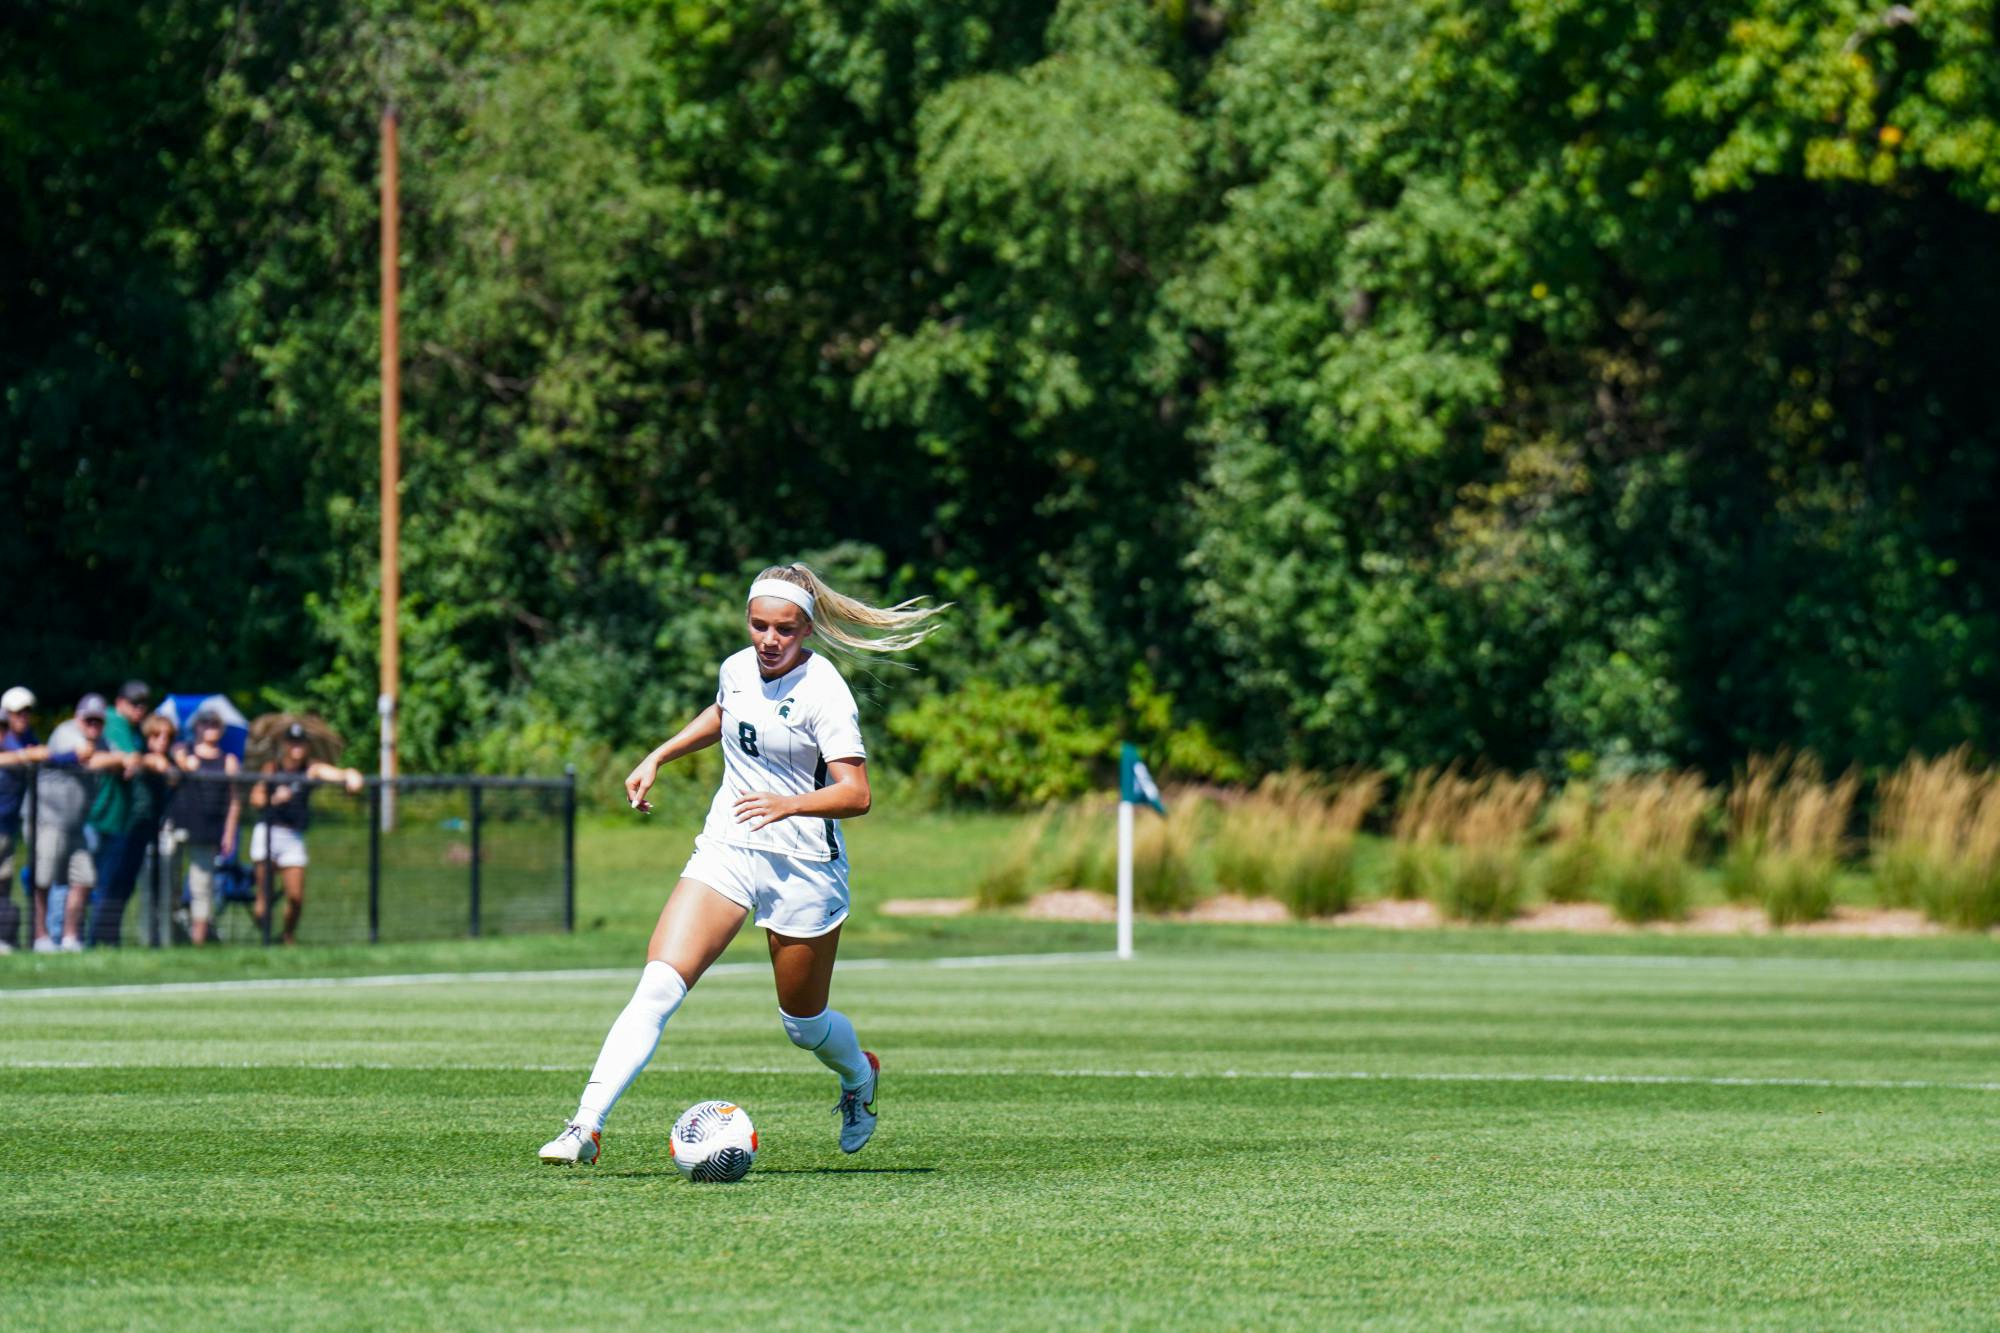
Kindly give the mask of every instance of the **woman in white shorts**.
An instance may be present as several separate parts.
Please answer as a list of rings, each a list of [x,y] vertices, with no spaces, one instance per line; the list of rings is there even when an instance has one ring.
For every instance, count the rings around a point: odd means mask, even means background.
[[[293,721],[284,732],[282,760],[264,763],[262,771],[268,777],[251,789],[251,804],[266,813],[253,830],[250,854],[255,870],[255,892],[252,915],[261,924],[268,910],[268,867],[277,866],[286,902],[281,938],[284,945],[293,945],[302,910],[308,857],[304,838],[310,821],[311,782],[339,782],[351,793],[361,791],[365,779],[359,771],[309,759],[309,736],[303,725]]]
[[[695,849],[658,920],[636,992],[607,1035],[571,1122],[539,1152],[544,1163],[595,1163],[605,1118],[655,1050],[667,1020],[748,918],[766,930],[783,1027],[789,1038],[839,1075],[838,1132],[842,1151],[858,1152],[875,1130],[878,1059],[861,1047],[849,1019],[827,1006],[840,931],[849,909],[848,865],[837,821],[867,813],[871,802],[857,707],[840,671],[808,642],[856,651],[892,654],[918,644],[936,627],[925,623],[944,609],[907,603],[880,609],[835,592],[803,564],[769,568],[752,584],[745,604],[750,645],[721,664],[715,702],[640,762],[624,783],[632,808],[650,813],[647,796],[663,765],[720,742],[725,772]]]

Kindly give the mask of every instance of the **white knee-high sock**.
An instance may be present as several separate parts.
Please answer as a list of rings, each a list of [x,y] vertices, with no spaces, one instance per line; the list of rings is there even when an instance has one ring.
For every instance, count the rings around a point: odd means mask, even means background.
[[[687,986],[679,974],[665,962],[649,961],[632,997],[609,1030],[584,1091],[574,1120],[590,1131],[599,1132],[616,1101],[651,1059],[666,1023],[687,994]]]
[[[787,1034],[794,1044],[811,1052],[826,1066],[838,1073],[844,1090],[854,1090],[866,1085],[871,1075],[871,1068],[861,1048],[851,1023],[844,1014],[829,1008],[812,1018],[799,1018],[780,1010],[780,1017]]]

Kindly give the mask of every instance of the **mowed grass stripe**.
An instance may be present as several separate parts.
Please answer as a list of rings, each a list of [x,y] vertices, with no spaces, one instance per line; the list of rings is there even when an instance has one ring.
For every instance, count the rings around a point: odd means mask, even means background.
[[[1917,1079],[1874,1079],[1842,1080],[1826,1078],[1566,1073],[1487,1073],[1422,1071],[1304,1070],[1276,1071],[1174,1071],[1135,1069],[989,1069],[973,1070],[898,1069],[898,1075],[929,1077],[1220,1080],[1576,1083],[1644,1086],[1777,1087],[1850,1090],[1938,1090],[2000,1093],[2000,1082],[1951,1083]],[[587,1073],[587,1064],[500,1065],[467,1063],[419,1065],[372,1062],[234,1062],[226,1065],[177,1063],[142,1065],[82,1060],[0,1060],[0,1068],[23,1070],[232,1069],[336,1071],[342,1070],[509,1073]],[[746,1065],[710,1066],[677,1065],[656,1061],[648,1068],[657,1073],[824,1077],[817,1071]]]
[[[1288,1073],[1298,1069],[1985,1082],[2000,1068],[2000,987],[1971,978],[1904,975],[1863,986],[1778,974],[1740,982],[1717,995],[1675,975],[1459,972],[1455,968],[1354,970],[1338,959],[1205,958],[971,973],[855,973],[840,979],[835,1000],[856,1017],[865,1039],[899,1064],[942,1070],[1087,1068]],[[629,976],[594,983],[470,985],[438,991],[236,994],[89,997],[33,1010],[33,1022],[16,1024],[0,1058],[30,1062],[286,1064],[298,1060],[300,1036],[310,1036],[314,1058],[332,1063],[581,1067],[628,993]],[[767,976],[742,973],[703,980],[667,1034],[661,1058],[715,1066],[778,1064],[796,1055],[780,1036]]]
[[[68,1117],[76,1148],[32,1171],[0,1175],[0,1211],[28,1260],[7,1278],[29,1323],[192,1322],[263,1313],[328,1326],[479,1321],[503,1326],[637,1323],[662,1317],[975,1326],[1445,1320],[1780,1323],[1953,1322],[1978,1319],[1994,1186],[1972,1099],[1925,1094],[1803,1096],[1799,1091],[1465,1085],[1442,1087],[1241,1083],[1203,1089],[1198,1101],[1161,1082],[1090,1083],[1013,1077],[904,1079],[879,1142],[860,1160],[840,1157],[823,1100],[801,1095],[797,1080],[740,1076],[730,1091],[756,1110],[767,1146],[759,1169],[738,1188],[685,1187],[659,1148],[676,1104],[643,1097],[623,1111],[600,1169],[556,1172],[529,1163],[544,1105],[573,1091],[562,1075],[150,1070],[99,1076],[39,1073],[8,1092],[14,1105]]]
[[[0,1223],[14,1244],[0,1277],[11,1323],[30,1328],[275,1322],[337,1327],[455,1324],[621,1327],[678,1319],[785,1326],[1577,1325],[1950,1326],[1986,1321],[2000,1274],[2000,1103],[1989,1090],[1880,1083],[1989,1082],[2000,1065],[2000,985],[1970,970],[1887,963],[1862,975],[1830,969],[1466,968],[1449,958],[1356,964],[1348,954],[1149,956],[1129,965],[854,971],[835,992],[885,1062],[881,1138],[853,1160],[834,1146],[832,1079],[780,1035],[768,978],[745,972],[703,982],[613,1120],[599,1169],[541,1169],[533,1150],[559,1123],[630,980],[84,997],[13,1010],[0,1061],[98,1061],[115,1067],[7,1069],[0,1114],[28,1131],[0,1137]],[[741,1186],[684,1186],[661,1147],[674,1113],[708,1095],[740,1099],[757,1118],[766,1153]]]

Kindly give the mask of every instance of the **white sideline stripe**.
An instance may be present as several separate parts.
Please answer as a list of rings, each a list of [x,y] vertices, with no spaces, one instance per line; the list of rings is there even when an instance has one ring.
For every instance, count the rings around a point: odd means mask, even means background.
[[[1893,971],[1968,971],[2000,978],[2000,962],[1974,959],[1814,958],[1708,955],[1584,954],[1519,954],[1377,951],[1317,955],[1286,952],[1256,957],[1322,958],[1331,968],[1343,963],[1440,963],[1528,967],[1703,968],[1774,970],[1789,968],[1879,969]],[[590,981],[633,976],[635,967],[619,967],[249,979],[209,981],[0,988],[0,1000],[160,994],[250,992],[293,989],[358,988],[474,983]],[[858,958],[838,963],[842,972],[864,970],[981,968],[1117,961],[1115,950],[909,959]],[[712,965],[706,976],[765,974],[767,962],[737,962]],[[1198,956],[1212,959],[1239,955],[1215,954]]]
[[[465,983],[504,983],[534,981],[591,981],[635,976],[638,967],[426,973],[331,977],[266,978],[197,982],[135,983],[9,989],[0,988],[0,1000],[156,994],[215,993],[301,989],[393,987]],[[1114,951],[949,957],[933,959],[899,959],[865,958],[840,961],[836,967],[841,973],[861,970],[986,968],[1117,960]],[[769,963],[738,962],[713,964],[704,976],[761,975],[769,972]]]
[[[1035,1077],[1105,1080],[1400,1082],[1498,1084],[1545,1084],[1738,1088],[1797,1088],[1831,1090],[1899,1090],[2000,1092],[2000,1082],[1911,1079],[1837,1079],[1796,1076],[1722,1076],[1540,1072],[1375,1071],[1180,1071],[1137,1069],[1039,1069],[1012,1067],[981,1069],[914,1069],[898,1066],[898,1075],[944,1078]],[[550,1073],[587,1074],[587,1065],[482,1063],[422,1064],[359,1061],[281,1062],[229,1061],[163,1065],[91,1060],[5,1060],[0,1068],[25,1070],[206,1069],[413,1072]],[[825,1077],[819,1069],[750,1065],[715,1066],[694,1064],[650,1066],[655,1073]]]

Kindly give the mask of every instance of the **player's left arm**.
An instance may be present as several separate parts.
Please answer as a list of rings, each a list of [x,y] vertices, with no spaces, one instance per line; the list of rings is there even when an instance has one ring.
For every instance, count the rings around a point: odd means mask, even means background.
[[[814,791],[792,795],[759,792],[749,793],[737,799],[734,806],[735,818],[755,831],[785,818],[803,816],[827,819],[847,819],[866,814],[871,807],[872,801],[864,758],[847,758],[827,762],[828,784]]]

